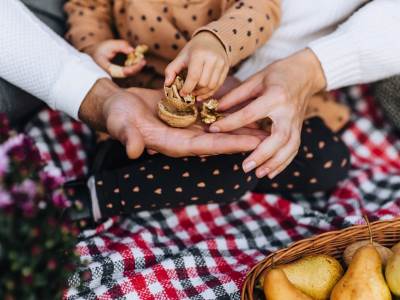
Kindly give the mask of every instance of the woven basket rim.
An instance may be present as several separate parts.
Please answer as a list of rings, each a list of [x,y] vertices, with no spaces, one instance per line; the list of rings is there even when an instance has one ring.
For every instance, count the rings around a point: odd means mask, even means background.
[[[255,272],[260,266],[271,262],[271,258],[285,252],[289,252],[300,245],[307,244],[313,245],[317,240],[323,239],[327,242],[335,240],[343,236],[348,236],[353,230],[356,233],[361,230],[362,231],[369,229],[367,224],[357,224],[342,229],[334,230],[325,232],[303,239],[293,242],[286,247],[278,250],[269,254],[263,259],[254,265],[248,272],[242,286],[241,293],[241,299],[245,299],[246,292],[250,290],[254,290],[254,284],[258,277],[263,271],[259,272]],[[394,227],[400,227],[400,217],[387,220],[378,220],[370,223],[372,231],[373,237],[378,226],[380,230],[396,225]],[[247,288],[251,279],[254,282],[250,282],[250,288]]]

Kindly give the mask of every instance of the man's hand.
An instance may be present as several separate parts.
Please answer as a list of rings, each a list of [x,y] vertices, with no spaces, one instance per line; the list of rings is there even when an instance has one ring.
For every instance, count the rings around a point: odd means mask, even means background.
[[[252,100],[248,105],[227,117],[216,122],[209,129],[213,132],[228,132],[245,126],[256,121],[269,117],[273,122],[271,135],[266,138],[251,154],[243,163],[243,168],[246,173],[256,168],[256,174],[259,178],[266,176],[273,178],[287,167],[297,154],[299,147],[301,130],[309,97],[325,87],[325,78],[318,60],[310,50],[304,50],[296,54],[273,64],[251,77],[240,86],[224,96],[220,102],[219,108],[224,111],[247,101]]]
[[[160,91],[152,91],[140,89],[133,89],[129,92],[120,89],[107,79],[102,79],[96,83],[82,104],[79,113],[80,119],[97,129],[107,131],[111,136],[126,145],[127,154],[131,158],[136,158],[142,153],[144,148],[159,152],[166,155],[174,157],[223,154],[250,151],[256,148],[262,138],[264,138],[263,134],[250,129],[243,129],[233,133],[223,133],[215,134],[206,132],[201,126],[196,126],[186,129],[179,129],[170,127],[160,121],[156,115],[156,103],[160,100],[162,95]]]

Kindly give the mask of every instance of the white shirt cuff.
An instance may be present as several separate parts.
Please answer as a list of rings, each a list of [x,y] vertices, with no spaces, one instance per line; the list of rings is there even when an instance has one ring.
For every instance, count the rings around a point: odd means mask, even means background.
[[[362,75],[359,57],[359,51],[357,47],[357,42],[352,37],[351,31],[341,31],[339,30],[327,36],[311,42],[308,47],[313,51],[320,61],[327,83],[327,90],[331,90],[358,83],[361,81]]]
[[[78,114],[80,106],[86,96],[98,79],[105,78],[109,78],[109,75],[101,69],[93,67],[94,63],[92,62],[90,68],[85,61],[77,59],[71,59],[70,61],[65,63],[55,84],[50,93],[50,99],[54,99],[54,103],[49,103],[53,109],[62,111],[74,118],[78,120]]]

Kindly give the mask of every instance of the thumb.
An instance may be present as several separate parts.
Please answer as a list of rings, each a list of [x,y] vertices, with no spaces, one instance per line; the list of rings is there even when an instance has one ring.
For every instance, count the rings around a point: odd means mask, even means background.
[[[174,82],[175,78],[183,69],[187,67],[188,61],[188,56],[182,52],[166,67],[165,72],[165,86],[169,86]]]
[[[125,132],[125,136],[126,144],[125,142],[127,156],[131,159],[135,159],[139,157],[140,157],[143,152],[145,147],[144,140],[141,134],[137,128],[132,125],[128,125],[126,128]]]

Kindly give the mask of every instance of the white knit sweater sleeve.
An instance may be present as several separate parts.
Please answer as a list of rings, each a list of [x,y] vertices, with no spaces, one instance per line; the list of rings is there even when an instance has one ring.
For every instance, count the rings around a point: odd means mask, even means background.
[[[327,89],[329,90],[355,84],[366,83],[389,77],[400,73],[400,0],[374,0],[360,9],[344,23],[334,32],[327,36],[311,42],[309,46],[320,60],[323,69],[327,80]]]
[[[87,93],[98,79],[109,76],[93,62],[90,57],[77,51],[53,32],[30,12],[19,0],[0,0],[0,77],[46,102],[51,108],[63,111],[76,119],[80,105]]]

